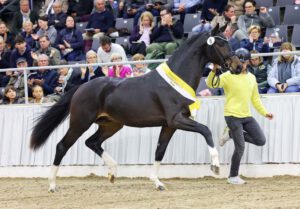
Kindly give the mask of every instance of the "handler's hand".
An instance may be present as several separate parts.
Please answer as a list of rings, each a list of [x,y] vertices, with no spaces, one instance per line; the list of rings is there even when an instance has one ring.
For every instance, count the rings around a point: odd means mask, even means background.
[[[268,113],[264,116],[270,120],[272,120],[274,116],[273,115],[272,113]]]

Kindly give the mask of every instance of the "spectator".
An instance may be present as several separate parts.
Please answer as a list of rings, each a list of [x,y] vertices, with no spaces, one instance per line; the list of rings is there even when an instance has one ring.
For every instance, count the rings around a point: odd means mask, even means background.
[[[172,15],[170,10],[165,9],[163,10],[162,10],[160,14],[161,18],[161,23],[156,26],[153,30],[152,34],[150,36],[151,40],[151,44],[148,46],[146,50],[148,59],[151,58],[156,57],[152,54],[154,53],[161,52],[165,55],[171,55],[178,47],[183,36],[183,26],[180,20],[173,20]]]
[[[172,10],[174,15],[178,14],[180,15],[180,19],[184,24],[185,14],[188,13],[196,13],[201,6],[202,6],[203,2],[203,0],[174,0],[174,5]]]
[[[42,16],[44,17],[39,17],[38,22],[39,29],[35,35],[32,35],[35,40],[38,40],[40,36],[47,35],[52,45],[55,43],[57,35],[57,32],[54,26],[48,26],[48,17],[46,16]]]
[[[100,46],[97,52],[97,59],[99,63],[105,63],[110,62],[112,54],[117,53],[121,55],[122,59],[122,61],[127,61],[127,57],[125,52],[122,46],[118,44],[112,43],[111,44],[111,39],[107,36],[102,36],[100,40]]]
[[[41,68],[36,72],[31,74],[31,76],[29,76],[28,82],[28,86],[32,91],[32,87],[36,85],[41,85],[45,94],[45,95],[52,94],[53,94],[57,83],[58,75],[56,71],[57,70],[51,70],[47,69],[47,66],[49,66],[49,57],[45,54],[40,54],[38,57],[38,66]]]
[[[114,77],[123,78],[132,77],[132,73],[130,68],[127,66],[123,66],[123,64],[116,64],[109,68],[108,72],[108,76],[110,77]],[[112,53],[110,61],[113,62],[122,62],[122,57],[121,55],[117,53]]]
[[[44,93],[43,89],[40,85],[36,85],[32,87],[32,94],[33,98],[28,102],[36,104],[48,103],[52,102],[50,98],[46,97],[44,97]]]
[[[56,42],[55,47],[61,50],[62,53],[64,58],[68,61],[77,61],[84,60],[84,56],[83,49],[84,45],[83,41],[82,34],[75,26],[75,21],[74,17],[70,16],[69,15],[66,19],[66,28],[62,29],[58,35]]]
[[[0,69],[2,69],[9,68],[10,66],[10,60],[11,52],[10,50],[6,48],[6,44],[3,38],[3,37],[0,36]]]
[[[268,27],[271,28],[275,26],[274,20],[273,19],[267,11],[267,7],[260,7],[259,11],[259,17],[255,11],[256,7],[256,2],[253,0],[246,0],[244,4],[245,13],[239,17],[238,22],[238,27],[239,29],[235,35],[239,40],[247,39],[248,37],[247,31],[250,26],[255,25],[261,26],[260,27],[260,28],[264,28]]]
[[[135,64],[134,63],[133,70],[133,75],[134,77],[143,75],[149,73],[151,71],[147,66],[147,64],[139,63]],[[135,54],[132,58],[133,61],[141,61],[145,60],[145,56],[142,54]]]
[[[59,0],[56,0],[53,4],[53,9],[54,13],[49,13],[48,16],[48,25],[50,26],[54,26],[57,32],[57,33],[64,28],[65,28],[65,22],[67,15],[64,11],[63,13],[63,2]],[[65,0],[64,2],[66,2]]]
[[[268,83],[270,87],[267,93],[281,93],[300,92],[299,85],[300,87],[300,61],[297,55],[286,54],[288,55],[279,55],[279,57],[275,59],[273,63],[270,71],[268,74]],[[288,52],[295,51],[295,47],[290,43],[286,42],[282,44],[280,48],[280,52]]]
[[[135,26],[133,31],[132,32],[129,40],[130,40],[131,45],[130,49],[130,53],[133,55],[137,53],[142,53],[140,54],[146,55],[146,46],[147,48],[150,44],[150,36],[152,32],[154,25],[153,15],[149,12],[147,11],[143,13],[140,18],[139,25]]]
[[[235,11],[233,6],[227,5],[226,5],[223,13],[221,14],[223,15],[216,15],[212,20],[210,23],[205,23],[203,22],[196,26],[191,30],[194,32],[201,32],[208,31],[214,28],[218,25],[220,26],[218,27],[223,27],[226,25],[230,24],[232,28],[236,28],[237,30],[237,19],[235,15]]]
[[[241,15],[243,14],[244,9],[243,5],[244,5],[245,0],[228,0],[228,5],[229,5],[233,6],[235,11],[235,15],[237,18]]]
[[[28,66],[32,66],[33,62],[33,60],[31,56],[31,50],[29,46],[27,46],[27,45],[24,38],[20,35],[17,35],[15,39],[15,49],[12,51],[10,59],[10,67],[15,68],[16,68],[16,62],[18,58],[23,57],[27,60]]]
[[[261,28],[257,25],[253,25],[249,27],[248,32],[248,37],[250,38],[244,39],[241,42],[241,46],[242,48],[246,48],[249,51],[255,50],[261,53],[265,53],[270,52],[269,46],[268,43],[265,42],[263,38],[260,38],[261,32]]]
[[[101,67],[99,66],[89,66],[87,67],[82,67],[81,70],[81,80],[82,78],[83,82],[86,82],[93,79],[104,76],[108,75],[108,72],[105,73],[103,72]],[[86,59],[88,64],[97,63],[97,53],[92,50],[91,50],[86,53]]]
[[[22,30],[21,34],[25,40],[27,46],[28,46],[33,50],[35,50],[37,46],[36,41],[33,37],[35,37],[35,33],[33,29],[33,25],[32,22],[28,21],[24,21],[26,22],[23,22],[23,32]]]
[[[40,10],[39,16],[43,16],[53,14],[55,14],[55,9],[57,9],[56,5],[61,5],[60,7],[62,12],[65,13],[67,13],[69,5],[69,0],[45,0],[44,3],[44,4]]]
[[[234,32],[235,34],[236,29],[237,28],[231,25],[228,25],[223,33],[225,37],[226,37],[228,41],[230,46],[231,46],[232,51],[234,51],[240,48],[240,42],[237,38],[233,37]]]
[[[34,58],[35,64],[36,64],[38,57],[41,54],[46,54],[49,58],[49,64],[52,65],[58,65],[60,62],[61,56],[59,50],[53,47],[51,47],[49,37],[45,35],[39,37],[39,46],[40,46],[38,50],[34,52],[31,53],[33,60]]]
[[[126,0],[125,3],[124,8],[124,12],[123,16],[125,19],[130,18],[134,18],[138,11],[144,9],[144,6],[149,2],[146,0]],[[122,9],[122,5],[121,3],[121,8],[120,7],[120,4],[122,1],[119,4],[119,8]]]
[[[17,94],[16,89],[12,86],[7,86],[4,91],[4,97],[2,103],[3,104],[20,104],[24,103],[24,99],[23,98],[19,98]]]
[[[83,39],[86,40],[94,39],[98,39],[104,35],[108,30],[109,28],[113,28],[114,26],[114,17],[112,13],[105,8],[105,1],[103,0],[95,0],[95,7],[89,19],[88,23],[86,27],[86,33],[83,34]]]
[[[213,16],[217,16],[223,13],[224,9],[227,4],[227,0],[204,0],[204,1],[202,9],[201,18],[202,22],[210,22],[215,17]]]
[[[271,67],[268,63],[264,62],[262,57],[261,56],[251,57],[247,68],[248,72],[253,73],[251,74],[255,75],[258,86],[258,90],[260,94],[264,94],[268,92],[269,87],[268,83],[267,78],[268,73]],[[249,52],[252,54],[256,54],[259,52],[254,50]]]
[[[69,0],[69,5],[68,9],[67,14],[70,15],[75,18],[75,20],[79,22],[83,22],[87,21],[94,7],[94,0]]]
[[[17,34],[22,31],[21,30],[23,25],[23,22],[27,21],[31,21],[34,25],[34,29],[36,26],[36,24],[38,20],[38,15],[33,9],[31,12],[29,5],[29,0],[20,0],[20,9],[14,16],[13,22],[14,28],[14,33]]]
[[[57,87],[55,87],[55,93],[61,95],[74,87],[82,84],[83,82],[82,78],[81,80],[82,75],[81,70],[78,68],[73,68],[63,67],[58,69],[59,76],[58,80]],[[61,65],[66,65],[68,64],[67,61],[63,60],[62,60],[60,64]]]
[[[11,33],[4,22],[0,22],[0,36],[2,37],[6,44],[6,48],[11,50],[12,49],[14,48],[14,38],[15,38],[14,34]]]
[[[24,74],[23,69],[27,67],[28,67],[28,65],[26,59],[22,57],[19,57],[16,62],[17,68],[21,68],[19,69],[21,70],[15,71],[11,74],[10,79],[7,85],[9,86],[13,86],[14,87],[16,91],[18,96],[20,97],[24,97],[25,96],[24,83]]]
[[[151,12],[153,16],[159,16],[161,11],[165,9],[167,9],[171,11],[174,5],[174,1],[172,0],[155,0],[153,1],[145,1],[145,6],[138,9],[138,10],[134,18],[134,25],[137,25],[140,17],[143,12],[147,11]]]

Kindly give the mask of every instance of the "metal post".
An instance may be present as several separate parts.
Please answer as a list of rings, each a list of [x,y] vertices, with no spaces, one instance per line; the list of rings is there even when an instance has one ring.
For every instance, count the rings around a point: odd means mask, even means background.
[[[28,82],[27,84],[28,77],[26,67],[23,71],[24,79],[24,86],[25,100],[25,104],[26,104],[30,103],[28,101]]]

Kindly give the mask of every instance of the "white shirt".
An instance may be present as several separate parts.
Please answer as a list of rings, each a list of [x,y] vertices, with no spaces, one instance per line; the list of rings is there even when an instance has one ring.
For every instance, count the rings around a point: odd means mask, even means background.
[[[98,48],[97,55],[97,59],[99,63],[105,63],[110,62],[110,58],[113,53],[117,53],[121,55],[122,57],[122,61],[127,61],[127,57],[125,51],[121,45],[113,43],[111,43],[111,51],[109,52],[108,53],[103,50],[101,46]]]

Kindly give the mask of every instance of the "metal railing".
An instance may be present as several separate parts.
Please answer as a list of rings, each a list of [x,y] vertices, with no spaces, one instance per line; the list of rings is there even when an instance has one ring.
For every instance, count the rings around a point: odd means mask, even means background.
[[[67,65],[44,66],[42,67],[45,69],[49,69],[70,68],[78,68],[92,66],[110,66],[120,64],[140,64],[138,63],[144,64],[157,63],[161,63],[167,61],[167,59],[159,59],[155,60],[151,60],[131,61],[114,62],[102,63],[93,63],[87,64],[89,63],[84,63],[80,64],[78,63]],[[0,72],[14,71],[18,71],[23,70],[24,78],[25,101],[25,104],[28,104],[28,86],[27,82],[28,78],[28,73],[31,69],[31,71],[35,71],[41,69],[41,67],[37,66],[34,67],[18,68],[16,68],[0,69]],[[282,52],[262,53],[253,54],[250,56],[255,57],[261,56],[263,57],[270,56],[274,56],[290,54],[295,55],[300,55],[300,51],[294,51],[290,52]]]

